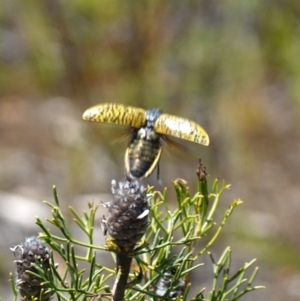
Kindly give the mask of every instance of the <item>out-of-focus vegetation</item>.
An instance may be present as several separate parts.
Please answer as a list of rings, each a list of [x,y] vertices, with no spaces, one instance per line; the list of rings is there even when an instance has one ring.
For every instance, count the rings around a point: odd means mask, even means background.
[[[184,143],[190,153],[164,155],[161,161],[161,178],[167,186],[170,180],[180,176],[193,182],[193,163],[200,155],[207,166],[211,178],[220,177],[234,184],[232,194],[244,200],[243,214],[227,229],[230,234],[224,244],[235,245],[242,259],[257,256],[262,269],[261,282],[268,287],[263,293],[258,294],[256,300],[300,300],[300,264],[299,260],[300,240],[298,232],[300,204],[299,200],[300,146],[299,104],[300,100],[300,0],[169,1],[159,0],[126,1],[118,0],[74,0],[70,1],[46,0],[1,0],[0,5],[0,179],[1,200],[0,216],[1,228],[1,283],[6,286],[7,271],[13,269],[5,259],[7,247],[21,240],[16,234],[33,235],[24,226],[25,215],[33,220],[40,200],[50,197],[52,184],[56,184],[64,199],[72,201],[80,194],[108,191],[112,177],[119,179],[123,176],[123,158],[126,142],[113,145],[120,128],[81,122],[81,114],[89,106],[103,102],[116,102],[149,108],[160,107],[166,112],[190,118],[201,124],[210,133],[211,145],[207,148]],[[29,210],[28,199],[37,200]],[[151,184],[157,184],[154,174]],[[18,221],[10,219],[17,214]]]

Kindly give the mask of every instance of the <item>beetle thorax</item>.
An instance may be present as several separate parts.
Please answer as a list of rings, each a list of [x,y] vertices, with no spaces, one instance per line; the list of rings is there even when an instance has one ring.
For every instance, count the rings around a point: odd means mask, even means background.
[[[157,134],[153,128],[154,127],[150,127],[146,126],[147,127],[140,128],[137,133],[137,139],[141,139],[145,140],[152,141],[159,139],[159,135]]]

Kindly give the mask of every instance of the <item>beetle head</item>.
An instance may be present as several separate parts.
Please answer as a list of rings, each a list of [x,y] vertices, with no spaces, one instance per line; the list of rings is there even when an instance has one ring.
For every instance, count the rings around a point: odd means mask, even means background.
[[[162,111],[160,109],[156,108],[152,109],[150,109],[146,111],[146,116],[147,126],[152,127],[153,127],[154,124],[157,119],[162,113]]]

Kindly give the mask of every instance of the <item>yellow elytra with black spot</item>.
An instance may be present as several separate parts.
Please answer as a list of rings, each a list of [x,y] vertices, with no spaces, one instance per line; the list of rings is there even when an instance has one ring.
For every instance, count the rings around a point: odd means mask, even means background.
[[[209,136],[203,128],[195,122],[188,119],[177,116],[162,113],[160,109],[156,109],[145,110],[141,108],[134,107],[113,103],[106,103],[94,106],[86,110],[83,115],[83,119],[96,122],[117,124],[132,127],[133,131],[130,143],[126,150],[125,157],[125,169],[127,177],[131,179],[140,180],[146,178],[153,172],[159,161],[162,151],[162,139],[167,135],[204,145],[209,145]]]

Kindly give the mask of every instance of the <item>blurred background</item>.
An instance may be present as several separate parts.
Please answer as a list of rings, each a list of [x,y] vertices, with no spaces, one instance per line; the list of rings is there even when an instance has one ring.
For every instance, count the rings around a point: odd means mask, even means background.
[[[50,216],[49,208],[42,204],[42,200],[52,201],[52,186],[56,184],[63,207],[73,206],[80,211],[87,208],[86,201],[93,199],[99,203],[99,198],[89,195],[109,193],[111,179],[123,180],[123,160],[126,142],[114,143],[124,128],[81,121],[83,111],[93,105],[106,102],[114,102],[146,108],[160,107],[164,112],[189,118],[201,124],[210,135],[211,145],[207,147],[181,142],[188,152],[170,152],[165,149],[161,161],[160,176],[165,186],[172,188],[172,181],[179,177],[187,179],[192,192],[196,189],[195,169],[200,156],[207,167],[210,187],[216,176],[232,184],[230,191],[223,196],[222,205],[225,209],[234,198],[241,198],[245,203],[236,210],[225,230],[226,234],[215,248],[216,258],[227,245],[232,246],[234,263],[238,265],[255,258],[260,269],[256,284],[266,285],[266,289],[249,294],[244,300],[300,301],[299,169],[300,157],[299,123],[300,93],[300,0],[169,1],[157,0],[126,1],[121,0],[39,0],[1,0],[0,5],[0,233],[0,296],[9,301],[8,272],[14,270],[13,256],[8,247],[23,241],[25,236],[36,234],[39,230],[34,224],[34,217]],[[154,173],[145,183],[161,189]],[[207,279],[202,274],[199,286],[206,286]]]

